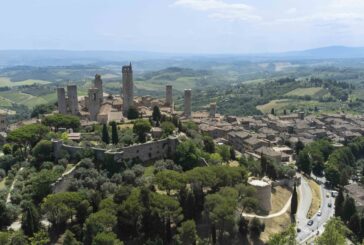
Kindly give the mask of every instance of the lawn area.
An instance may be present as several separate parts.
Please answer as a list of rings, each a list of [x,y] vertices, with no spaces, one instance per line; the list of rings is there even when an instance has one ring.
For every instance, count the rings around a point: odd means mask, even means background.
[[[132,129],[134,124],[130,123],[124,123],[126,124],[122,124],[118,125],[118,128],[121,129],[127,129],[128,128]]]
[[[46,103],[48,102],[44,99],[40,97],[27,94],[19,92],[17,93],[1,92],[0,95],[1,97],[18,104],[22,104],[30,108],[31,108],[37,105]]]
[[[282,109],[283,108],[291,104],[292,104],[293,100],[287,99],[282,99],[278,100],[273,100],[266,104],[262,105],[258,105],[256,108],[262,112],[265,113],[270,113],[272,108],[274,108],[276,110]]]
[[[328,93],[328,92],[325,88],[319,87],[311,87],[307,88],[298,88],[291,91],[285,94],[285,96],[290,96],[303,97],[305,96],[318,97],[322,96]]]
[[[42,80],[36,80],[30,79],[22,81],[17,82],[13,82],[7,77],[0,77],[0,87],[10,87],[26,85],[39,84],[49,84],[50,82]]]
[[[282,215],[279,216],[274,218],[264,220],[265,225],[265,229],[263,233],[261,234],[260,238],[262,241],[267,242],[268,241],[270,236],[273,234],[281,232],[285,230],[291,225],[290,210],[286,210],[288,211]]]
[[[6,177],[1,181],[0,182],[0,190],[2,190],[6,187],[5,186]]]
[[[153,176],[154,168],[155,170],[154,166],[148,166],[147,168],[146,166],[144,173],[144,177],[148,177]]]
[[[307,218],[311,218],[315,213],[317,213],[320,208],[321,202],[321,190],[319,185],[314,181],[310,179],[308,182],[310,186],[312,193],[312,200],[310,208],[307,215],[309,217]]]
[[[277,217],[276,217],[269,219],[265,219],[264,221],[265,225],[265,229],[263,233],[262,233],[260,237],[262,241],[266,242],[268,241],[270,236],[273,234],[281,232],[285,230],[291,225],[290,208],[285,213]],[[291,195],[292,194],[290,190],[284,187],[278,186],[274,188],[276,190],[272,192],[272,209],[270,213],[275,213],[282,209],[287,202]]]
[[[286,188],[281,186],[278,186],[274,188],[274,191],[272,191],[272,210],[270,211],[270,215],[271,214],[275,213],[281,210],[285,205],[289,199],[291,195],[292,194],[290,190]]]

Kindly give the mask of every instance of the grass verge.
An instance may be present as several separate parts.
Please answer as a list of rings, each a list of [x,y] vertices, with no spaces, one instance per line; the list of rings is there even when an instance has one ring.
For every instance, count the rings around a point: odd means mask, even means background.
[[[307,215],[307,218],[311,218],[315,213],[317,213],[320,208],[321,204],[321,190],[319,185],[314,181],[310,179],[308,182],[311,189],[312,195],[312,200],[310,208]]]

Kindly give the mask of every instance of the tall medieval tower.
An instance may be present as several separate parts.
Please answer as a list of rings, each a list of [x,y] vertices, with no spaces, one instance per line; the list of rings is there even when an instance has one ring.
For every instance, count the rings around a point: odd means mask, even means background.
[[[133,91],[133,75],[132,66],[130,62],[130,65],[123,66],[122,69],[122,85],[123,95],[122,93],[123,101],[123,112],[126,116],[129,109],[129,108],[133,106],[133,100],[134,96]]]
[[[101,78],[101,75],[97,74],[95,75],[94,84],[94,88],[97,88],[98,90],[99,95],[98,96],[100,100],[101,104],[103,101],[103,82]]]
[[[93,121],[97,121],[97,116],[99,112],[101,105],[100,92],[98,88],[90,88],[88,91],[88,100],[89,98],[88,104],[90,116],[90,120]]]
[[[76,115],[80,114],[79,113],[78,95],[77,94],[77,86],[75,85],[68,85],[67,88],[67,93],[69,106],[71,114]]]
[[[187,118],[191,118],[192,116],[191,102],[192,98],[192,90],[190,89],[185,89],[184,92],[184,116]]]

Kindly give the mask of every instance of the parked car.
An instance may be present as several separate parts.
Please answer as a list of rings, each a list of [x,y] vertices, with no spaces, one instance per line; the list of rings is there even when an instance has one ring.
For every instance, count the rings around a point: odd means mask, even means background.
[[[321,210],[319,210],[317,214],[317,216],[321,216],[322,214]]]
[[[332,206],[332,204],[330,203],[328,203],[328,207],[331,208]]]
[[[307,224],[307,225],[312,226],[314,222],[312,221],[314,220],[309,220]]]

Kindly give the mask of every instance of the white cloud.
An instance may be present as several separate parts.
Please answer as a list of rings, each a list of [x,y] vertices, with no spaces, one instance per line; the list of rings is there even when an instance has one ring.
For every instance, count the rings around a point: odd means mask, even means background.
[[[241,3],[230,3],[220,0],[178,0],[173,4],[176,6],[180,6],[189,8],[198,11],[207,12],[211,18],[222,19],[233,21],[235,20],[248,21],[257,21],[261,20],[261,17],[253,13],[254,7]]]

